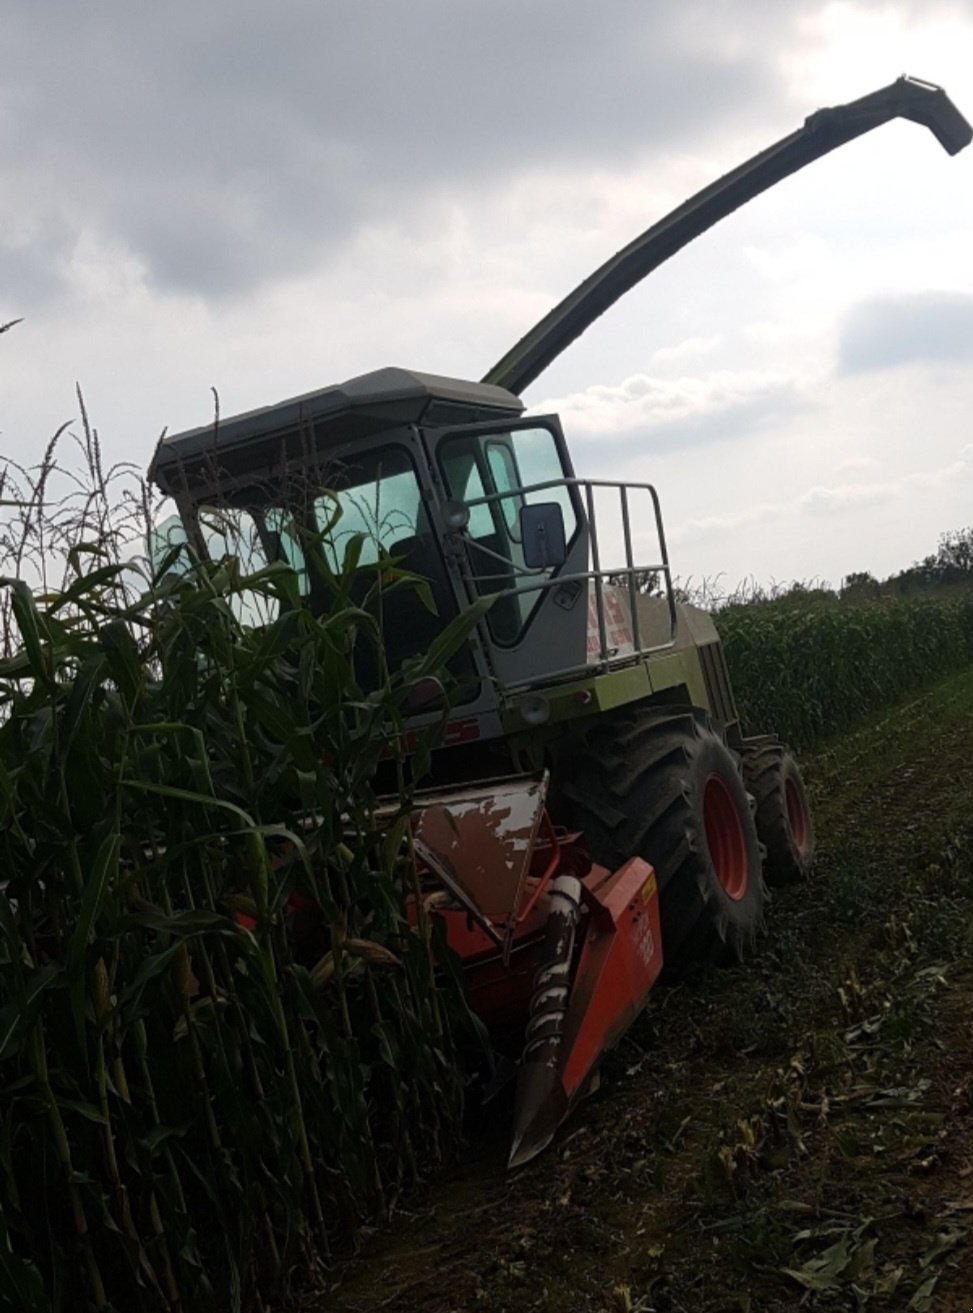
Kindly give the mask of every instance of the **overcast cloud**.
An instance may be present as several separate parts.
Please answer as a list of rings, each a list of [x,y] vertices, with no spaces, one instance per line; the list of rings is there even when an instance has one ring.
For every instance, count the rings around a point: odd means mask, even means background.
[[[973,16],[965,4],[802,0],[558,3],[547,0],[290,0],[139,5],[103,0],[84,5],[0,0],[5,75],[0,90],[0,318],[26,321],[0,338],[0,436],[5,454],[33,460],[57,425],[75,415],[74,382],[79,379],[109,455],[147,464],[157,433],[205,421],[213,385],[231,414],[389,363],[477,378],[542,314],[615,250],[697,189],[799,125],[807,113],[884,86],[903,70],[939,81],[972,116]],[[683,575],[838,577],[852,568],[890,572],[931,549],[940,530],[973,521],[967,448],[973,327],[973,148],[951,161],[922,128],[900,123],[885,127],[784,183],[704,236],[615,306],[525,394],[532,408],[559,410],[582,473],[656,481]]]
[[[731,37],[733,11],[757,9],[770,31],[788,30],[805,6],[793,5],[785,21],[774,4],[724,6],[723,22],[710,24],[701,0],[668,10],[633,0],[606,0],[597,6],[516,0],[420,0],[416,3],[298,0],[279,4],[208,2],[148,7],[129,3],[14,5],[5,21],[7,146],[17,192],[45,198],[44,212],[8,246],[0,277],[37,295],[50,294],[53,271],[69,279],[71,248],[87,226],[140,261],[154,286],[206,294],[241,294],[280,273],[298,271],[317,256],[335,255],[359,224],[406,216],[459,187],[505,185],[537,166],[621,166],[646,153],[676,149],[731,113],[739,130],[779,98],[778,78],[749,43]]]
[[[973,295],[930,291],[895,297],[878,297],[855,306],[846,317],[841,327],[840,366],[847,373],[886,368],[917,361],[973,361]]]

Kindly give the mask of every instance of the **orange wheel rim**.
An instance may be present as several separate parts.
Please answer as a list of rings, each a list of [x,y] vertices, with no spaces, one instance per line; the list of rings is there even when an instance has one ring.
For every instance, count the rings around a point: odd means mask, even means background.
[[[746,840],[736,802],[723,780],[715,774],[709,777],[704,788],[703,807],[704,826],[711,859],[719,883],[729,898],[734,901],[740,901],[746,893],[749,879],[749,865]]]

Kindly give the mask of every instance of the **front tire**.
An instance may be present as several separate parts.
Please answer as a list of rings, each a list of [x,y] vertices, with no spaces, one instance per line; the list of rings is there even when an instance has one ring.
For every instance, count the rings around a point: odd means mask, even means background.
[[[696,962],[741,957],[762,927],[765,891],[762,877],[760,848],[744,783],[736,759],[702,712],[643,710],[614,717],[591,730],[582,746],[566,750],[554,770],[552,806],[557,820],[581,830],[594,862],[614,870],[635,854],[652,863],[658,880],[663,952],[667,976],[677,977]]]

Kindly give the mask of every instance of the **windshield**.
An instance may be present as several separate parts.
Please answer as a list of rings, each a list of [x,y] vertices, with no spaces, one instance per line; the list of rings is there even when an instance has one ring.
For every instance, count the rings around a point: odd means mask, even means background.
[[[254,488],[234,495],[233,505],[200,505],[196,515],[209,558],[236,557],[247,574],[274,560],[286,560],[297,572],[303,593],[316,615],[325,612],[334,600],[327,581],[308,566],[301,540],[310,532],[316,537],[329,567],[339,575],[351,544],[361,544],[349,600],[373,614],[381,627],[384,654],[390,670],[397,670],[406,659],[424,652],[457,610],[440,551],[422,499],[419,480],[409,451],[402,444],[386,444],[335,464],[325,473],[326,491],[303,490],[278,499]],[[426,583],[437,613],[431,613],[413,588],[402,585],[390,591],[381,587],[376,565],[383,551],[395,558],[396,567],[419,576]],[[184,534],[178,520],[165,522],[152,537],[151,554],[157,563]],[[240,593],[236,611],[245,623],[265,623],[271,618],[265,598]],[[359,643],[360,680],[365,687],[375,687],[381,678],[375,653],[369,643]],[[465,649],[451,665],[452,672],[465,678],[473,673],[472,656]]]

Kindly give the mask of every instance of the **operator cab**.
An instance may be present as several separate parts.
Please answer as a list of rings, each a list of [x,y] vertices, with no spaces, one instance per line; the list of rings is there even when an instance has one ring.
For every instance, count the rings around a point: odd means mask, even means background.
[[[330,601],[327,572],[310,568],[303,551],[309,535],[317,540],[329,571],[340,572],[348,551],[358,552],[351,600],[374,609],[381,620],[385,660],[391,670],[426,650],[445,624],[482,595],[497,598],[468,646],[453,662],[458,702],[477,722],[479,738],[499,733],[502,695],[631,659],[644,650],[619,610],[595,529],[595,500],[606,489],[621,499],[625,531],[616,535],[616,565],[634,605],[634,561],[626,485],[577,481],[558,420],[554,416],[523,418],[521,400],[503,387],[385,368],[339,385],[162,439],[148,475],[176,504],[180,515],[156,531],[155,559],[180,539],[215,559],[234,554],[248,573],[275,559],[290,562],[313,611],[323,611]],[[384,553],[426,582],[434,612],[408,587],[380,593],[375,587]],[[657,500],[646,484],[636,487],[651,494],[648,525],[657,550],[650,566],[668,575]],[[378,682],[377,659],[362,646],[359,676],[364,687]]]

